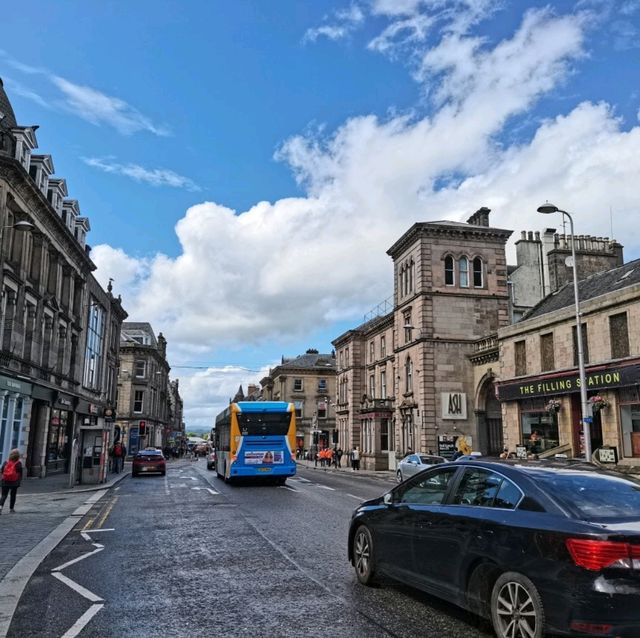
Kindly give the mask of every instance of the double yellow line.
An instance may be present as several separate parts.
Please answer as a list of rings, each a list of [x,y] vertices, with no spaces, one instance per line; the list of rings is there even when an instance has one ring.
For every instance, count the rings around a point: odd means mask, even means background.
[[[104,525],[118,499],[118,495],[113,496],[108,498],[95,516],[91,517],[84,526],[81,531],[87,531],[91,529],[101,529]]]

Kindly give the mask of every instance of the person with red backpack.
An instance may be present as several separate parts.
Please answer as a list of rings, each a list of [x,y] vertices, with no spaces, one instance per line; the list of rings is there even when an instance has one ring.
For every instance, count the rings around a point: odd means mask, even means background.
[[[113,471],[118,474],[123,468],[124,463],[124,459],[126,455],[126,449],[122,442],[119,439],[114,445],[112,450],[113,460]]]
[[[0,471],[2,478],[1,484],[0,513],[1,513],[7,496],[10,494],[10,512],[15,513],[15,506],[17,491],[22,479],[23,471],[23,467],[20,458],[20,453],[18,449],[13,449],[10,453],[7,461],[2,466]]]

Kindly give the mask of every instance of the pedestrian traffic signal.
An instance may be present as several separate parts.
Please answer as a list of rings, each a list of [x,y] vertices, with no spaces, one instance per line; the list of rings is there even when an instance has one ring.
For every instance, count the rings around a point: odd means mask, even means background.
[[[144,421],[140,421],[139,424],[139,436],[141,437],[146,436],[146,422]]]

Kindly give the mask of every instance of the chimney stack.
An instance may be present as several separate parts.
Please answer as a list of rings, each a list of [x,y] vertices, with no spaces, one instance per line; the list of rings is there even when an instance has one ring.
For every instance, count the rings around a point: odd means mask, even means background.
[[[486,207],[482,207],[476,211],[467,221],[468,224],[473,225],[480,226],[489,227],[489,217],[490,209]]]

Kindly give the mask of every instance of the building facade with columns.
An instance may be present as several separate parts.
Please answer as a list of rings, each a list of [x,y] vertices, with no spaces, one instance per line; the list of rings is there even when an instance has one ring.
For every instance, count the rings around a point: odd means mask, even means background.
[[[2,272],[0,316],[0,413],[2,420],[0,431],[0,462],[5,460],[10,448],[21,450],[29,476],[42,477],[52,473],[69,473],[71,484],[77,480],[98,482],[104,479],[106,451],[112,432],[108,413],[114,406],[115,383],[109,384],[118,362],[118,345],[120,325],[126,315],[119,300],[100,286],[92,274],[95,269],[86,240],[90,226],[87,218],[81,216],[77,200],[69,199],[66,180],[55,176],[51,155],[37,155],[33,152],[38,146],[36,135],[37,126],[19,126],[0,79],[0,268]],[[91,440],[91,472],[82,473],[84,459],[80,428],[84,424],[100,430]]]
[[[476,448],[479,441],[488,439],[489,433],[479,429],[473,402],[475,391],[474,371],[468,357],[476,351],[478,340],[508,324],[510,319],[505,246],[511,231],[489,226],[489,209],[481,208],[464,223],[445,221],[416,223],[387,251],[394,264],[394,302],[392,311],[342,335],[333,341],[338,361],[337,388],[346,388],[345,394],[337,398],[339,428],[345,429],[351,444],[361,447],[363,467],[375,469],[394,468],[395,459],[410,451],[429,451],[451,455],[456,446]]]

